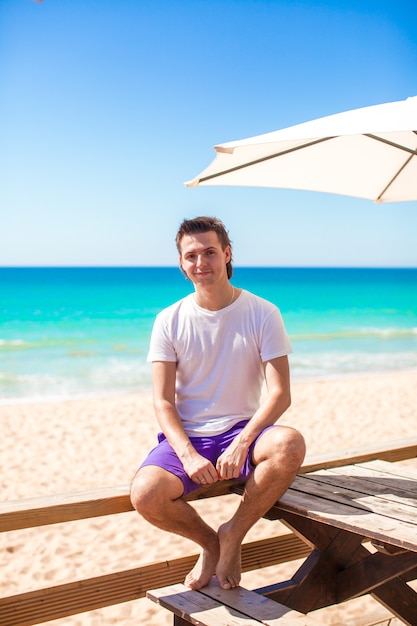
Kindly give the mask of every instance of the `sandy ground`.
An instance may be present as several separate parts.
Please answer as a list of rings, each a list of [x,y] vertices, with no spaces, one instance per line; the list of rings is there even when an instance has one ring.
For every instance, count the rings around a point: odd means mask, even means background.
[[[157,428],[154,420],[150,393],[109,398],[83,399],[46,403],[0,405],[0,421],[1,499],[8,500],[54,494],[128,483],[140,461],[154,444]],[[133,512],[100,518],[0,534],[1,597],[30,590],[131,568],[164,559],[168,560],[197,552],[196,546],[190,542],[155,529]],[[292,383],[293,404],[280,422],[294,426],[304,434],[310,454],[408,437],[416,434],[417,420],[416,394],[417,372],[410,372],[312,382]],[[105,626],[109,624],[164,626],[172,623],[171,615],[146,599],[142,599],[54,621],[50,624]],[[363,598],[319,612],[325,623],[339,625],[381,607],[370,598]],[[236,495],[199,502],[195,505],[214,526],[230,516],[237,502]],[[244,574],[242,584],[250,589],[267,584],[271,577],[284,580],[297,569],[298,562]],[[280,524],[261,520],[247,535],[248,541],[274,535],[284,530]],[[414,460],[405,463],[417,466]]]

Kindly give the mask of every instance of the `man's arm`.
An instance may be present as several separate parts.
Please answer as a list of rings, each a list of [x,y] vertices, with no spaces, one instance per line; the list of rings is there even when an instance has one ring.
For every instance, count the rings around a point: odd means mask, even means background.
[[[210,484],[218,480],[217,472],[212,463],[197,453],[184,429],[176,408],[175,399],[176,362],[169,362],[157,361],[152,363],[153,393],[153,399],[155,412],[159,426],[182,463],[186,472],[194,482]]]
[[[218,459],[216,469],[221,479],[237,478],[250,446],[259,434],[268,426],[273,425],[291,404],[289,367],[287,355],[270,360],[264,363],[265,380],[267,392],[260,406],[239,435],[235,438],[230,446]]]

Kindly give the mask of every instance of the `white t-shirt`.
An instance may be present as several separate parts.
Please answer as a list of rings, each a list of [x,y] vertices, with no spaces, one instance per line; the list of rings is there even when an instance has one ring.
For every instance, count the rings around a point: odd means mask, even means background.
[[[273,304],[243,289],[240,296],[230,305],[218,311],[210,311],[198,306],[192,294],[161,311],[156,318],[152,332],[148,361],[165,361],[177,363],[176,387],[176,407],[188,436],[211,436],[225,432],[240,421],[251,418],[259,406],[264,376],[262,363],[277,357],[287,355],[292,351],[279,309]]]

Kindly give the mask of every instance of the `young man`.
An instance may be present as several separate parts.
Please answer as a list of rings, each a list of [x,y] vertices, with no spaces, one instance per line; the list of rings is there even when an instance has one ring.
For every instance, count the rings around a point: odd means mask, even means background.
[[[161,430],[158,446],[145,459],[132,482],[131,495],[132,504],[143,517],[155,526],[191,539],[201,546],[202,553],[194,568],[186,577],[185,584],[192,589],[198,589],[208,584],[215,573],[221,588],[230,589],[238,586],[241,576],[241,544],[247,532],[283,494],[292,482],[304,458],[305,450],[303,437],[293,428],[273,425],[290,405],[290,381],[287,355],[292,351],[277,306],[229,283],[232,274],[232,252],[230,239],[221,221],[214,218],[202,217],[183,221],[176,238],[181,270],[194,285],[194,293],[165,309],[157,317],[152,334],[148,359],[152,362],[155,413]],[[232,478],[245,481],[245,491],[234,515],[215,532],[182,497],[201,486]],[[265,380],[267,390],[260,402],[261,388]]]

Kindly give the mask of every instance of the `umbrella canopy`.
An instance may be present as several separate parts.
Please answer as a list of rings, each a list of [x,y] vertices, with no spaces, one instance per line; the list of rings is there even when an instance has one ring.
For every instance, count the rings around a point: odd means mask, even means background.
[[[214,160],[205,170],[192,180],[184,184],[188,187],[224,185],[241,186],[277,187],[333,193],[369,199],[379,202],[417,201],[417,95],[402,101],[383,104],[357,109],[321,118],[266,134],[214,146],[217,154]]]

